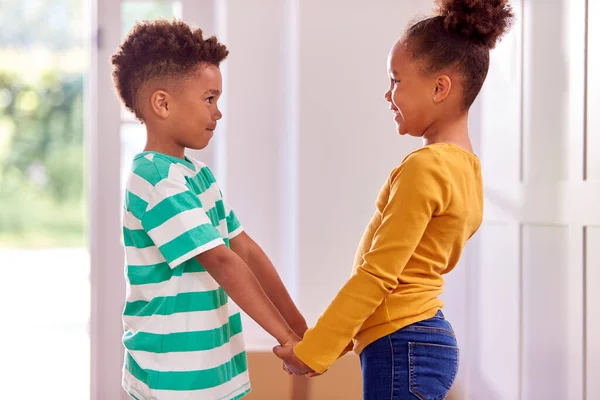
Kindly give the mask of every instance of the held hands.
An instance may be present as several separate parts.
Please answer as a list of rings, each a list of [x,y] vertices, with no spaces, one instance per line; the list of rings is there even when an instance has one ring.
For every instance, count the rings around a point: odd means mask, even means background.
[[[284,344],[283,346],[277,346],[273,348],[273,351],[284,363],[283,369],[289,374],[304,375],[310,377],[319,376],[320,374],[316,373],[309,367],[305,364],[294,354],[293,349],[298,342],[292,342]]]
[[[283,370],[290,375],[295,374],[301,376],[313,377],[321,375],[314,371],[300,360],[293,352],[294,347],[301,341],[304,336],[304,333],[309,329],[303,317],[289,324],[295,334],[290,337],[273,348],[273,352],[283,361]]]

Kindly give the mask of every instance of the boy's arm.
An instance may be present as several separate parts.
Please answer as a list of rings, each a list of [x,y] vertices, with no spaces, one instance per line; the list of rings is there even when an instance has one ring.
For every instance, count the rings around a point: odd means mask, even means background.
[[[163,179],[156,183],[146,201],[138,197],[135,203],[145,210],[139,218],[141,225],[169,266],[174,269],[193,258],[197,260],[233,300],[238,306],[281,343],[289,343],[298,338],[269,299],[244,261],[226,246],[219,230],[214,227],[201,202],[199,196],[191,191],[183,179],[175,176]],[[230,237],[240,232],[241,227],[233,212],[229,212],[227,223]],[[136,181],[134,186],[146,187],[150,183],[141,178]]]
[[[262,287],[266,294],[290,326],[298,336],[302,337],[307,329],[306,321],[297,308],[271,261],[261,248],[244,231],[230,240],[231,249],[245,261]]]
[[[267,296],[256,278],[241,258],[223,244],[196,256],[197,260],[241,309],[277,340],[281,344],[289,344],[299,339]]]

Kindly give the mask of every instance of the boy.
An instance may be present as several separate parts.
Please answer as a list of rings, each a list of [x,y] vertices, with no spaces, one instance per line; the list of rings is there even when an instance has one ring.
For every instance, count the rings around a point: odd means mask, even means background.
[[[240,316],[237,305],[283,345],[296,341],[306,331],[306,322],[297,309],[267,256],[243,230],[234,212],[225,204],[212,172],[207,166],[184,155],[185,148],[202,149],[207,146],[221,116],[217,103],[222,89],[219,65],[228,55],[228,50],[213,37],[204,40],[201,30],[192,30],[182,22],[154,21],[136,25],[112,59],[114,82],[122,101],[146,126],[147,142],[144,152],[135,157],[127,186],[123,224],[126,259],[127,301],[123,314],[125,357],[122,386],[133,397],[139,399],[237,399],[245,396],[250,390]]]

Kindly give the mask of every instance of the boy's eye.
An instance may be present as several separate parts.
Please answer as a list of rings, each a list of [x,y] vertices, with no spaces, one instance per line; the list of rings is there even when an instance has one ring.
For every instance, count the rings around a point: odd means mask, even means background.
[[[210,104],[212,104],[214,99],[214,96],[210,96],[212,97],[206,98],[208,99],[204,100]]]
[[[393,84],[397,84],[401,81],[392,78],[391,80]]]

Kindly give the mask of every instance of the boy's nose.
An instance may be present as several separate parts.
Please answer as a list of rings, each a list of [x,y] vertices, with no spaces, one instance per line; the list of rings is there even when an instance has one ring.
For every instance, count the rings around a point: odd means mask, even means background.
[[[391,102],[391,90],[389,90],[385,93],[385,97],[384,95],[386,101]]]

